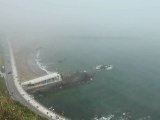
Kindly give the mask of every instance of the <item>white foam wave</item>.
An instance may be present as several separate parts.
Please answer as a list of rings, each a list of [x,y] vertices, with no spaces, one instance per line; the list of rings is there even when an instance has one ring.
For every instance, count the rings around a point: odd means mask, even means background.
[[[41,60],[40,57],[40,52],[39,50],[36,54],[36,58],[35,61],[39,68],[44,71],[48,74],[49,74],[53,73],[47,70],[47,66],[43,65],[40,61]]]
[[[1,72],[0,70],[0,76],[1,78],[5,78],[6,76],[6,74]]]
[[[112,114],[105,117],[106,116],[104,116],[100,118],[96,118],[98,117],[94,118],[94,120],[110,120],[115,116]]]
[[[132,117],[127,113],[122,113],[122,114],[117,116],[117,115],[112,114],[105,116],[100,117],[96,117],[92,120],[130,120]],[[152,120],[152,117],[150,116],[146,116],[144,117],[138,118],[135,120]]]

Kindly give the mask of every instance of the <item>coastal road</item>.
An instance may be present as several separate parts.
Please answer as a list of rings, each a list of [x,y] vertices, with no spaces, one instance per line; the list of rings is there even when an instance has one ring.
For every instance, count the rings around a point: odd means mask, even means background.
[[[6,47],[5,52],[5,64],[6,78],[5,80],[7,88],[12,99],[19,102],[30,109],[31,110],[37,114],[50,120],[67,120],[67,119],[55,113],[54,113],[46,108],[42,105],[40,104],[32,98],[29,94],[24,91],[20,84],[20,82],[18,78],[16,67],[15,65],[13,53],[11,49],[11,47],[10,45],[8,50]]]
[[[11,62],[10,58],[11,59],[9,54],[9,50],[7,48],[5,51],[5,68],[6,78],[5,80],[6,86],[8,90],[10,97],[14,100],[21,103],[22,104],[38,114],[44,117],[44,115],[43,115],[32,106],[29,104],[28,103],[22,96],[18,91],[16,88],[13,77],[12,72]]]
[[[15,86],[12,74],[12,69],[11,65],[12,67],[9,54],[9,52],[6,48],[5,53],[5,69],[6,77],[5,81],[9,94],[13,100],[20,101],[24,103],[26,102],[22,99],[22,98],[18,91],[17,90],[16,88],[15,90]]]

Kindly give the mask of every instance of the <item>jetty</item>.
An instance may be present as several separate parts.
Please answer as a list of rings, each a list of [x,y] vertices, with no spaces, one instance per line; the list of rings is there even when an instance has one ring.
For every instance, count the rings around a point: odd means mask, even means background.
[[[58,83],[62,81],[61,75],[57,73],[54,73],[50,74],[37,78],[27,81],[23,82],[21,82],[21,84],[25,90],[29,90],[38,88],[52,84],[54,84]]]

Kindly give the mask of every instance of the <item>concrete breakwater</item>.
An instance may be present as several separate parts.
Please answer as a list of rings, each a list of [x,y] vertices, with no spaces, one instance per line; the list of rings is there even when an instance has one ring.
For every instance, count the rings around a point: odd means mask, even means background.
[[[93,79],[95,75],[95,72],[90,73],[86,72],[75,72],[77,73],[73,73],[69,75],[61,75],[62,79],[61,81],[51,83],[45,86],[41,86],[36,88],[26,90],[30,93],[34,93],[37,92],[46,91],[52,89],[57,89],[70,86],[74,86],[79,84],[82,83],[87,82]]]

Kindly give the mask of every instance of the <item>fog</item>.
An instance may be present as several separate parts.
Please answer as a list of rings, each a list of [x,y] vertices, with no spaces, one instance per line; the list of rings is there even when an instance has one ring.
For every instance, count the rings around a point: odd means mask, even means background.
[[[32,38],[39,38],[49,36],[105,36],[103,37],[112,36],[145,36],[149,34],[149,36],[158,36],[160,29],[160,17],[159,13],[160,9],[160,2],[157,0],[78,0],[80,1],[74,0],[0,0],[0,33],[8,37],[22,36],[27,39]]]

